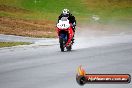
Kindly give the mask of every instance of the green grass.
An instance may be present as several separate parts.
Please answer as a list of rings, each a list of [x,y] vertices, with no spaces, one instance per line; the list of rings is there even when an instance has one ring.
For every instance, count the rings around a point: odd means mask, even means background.
[[[37,20],[35,19],[44,19],[53,20],[57,20],[58,15],[61,13],[62,9],[67,8],[71,10],[71,11],[74,15],[79,17],[80,16],[84,16],[82,15],[86,14],[85,6],[84,6],[82,1],[80,0],[67,0],[69,1],[61,0],[36,0],[36,2],[35,4],[35,0],[13,0],[13,3],[12,0],[3,0],[5,1],[0,1],[0,4],[8,5],[11,6],[21,8],[32,11],[33,12],[28,14],[22,13],[21,14],[23,15],[19,15],[18,13],[9,14],[9,16],[11,16],[12,18],[13,14],[14,14],[14,17],[18,18],[18,17],[20,18]]]
[[[32,43],[24,42],[0,42],[0,48],[4,47],[8,47],[21,45],[28,45]]]
[[[0,12],[0,16],[2,15],[8,16],[6,15],[13,17],[27,19],[31,19],[35,20],[37,19],[42,20],[40,19],[55,20],[53,21],[57,20],[58,15],[60,14],[62,9],[66,8],[70,9],[72,13],[76,16],[78,21],[85,20],[90,21],[92,15],[99,15],[97,16],[101,17],[101,21],[107,21],[111,19],[119,20],[122,19],[122,20],[126,19],[131,20],[132,10],[132,1],[130,0],[67,0],[69,1],[63,0],[28,0],[1,0],[0,3],[1,4],[3,4],[16,7],[21,8],[32,11],[33,12],[26,14],[28,13],[4,13]],[[129,18],[131,19],[128,19]]]
[[[91,15],[95,15],[94,14],[99,16],[101,19],[100,21],[105,22],[113,20],[118,20],[116,21],[121,20],[119,21],[123,20],[122,21],[126,20],[124,21],[131,20],[132,22],[132,1],[130,0],[84,0],[88,3],[84,4],[87,5],[87,8],[90,12],[91,10]]]
[[[35,0],[23,0],[22,5],[24,8],[29,9],[33,11],[37,11],[45,13],[50,13],[54,15],[55,14],[61,14],[59,13],[63,10],[61,9],[67,8],[71,10],[75,15],[82,14],[86,13],[85,8],[85,6],[84,6],[82,1],[80,0],[67,0],[69,1],[63,0],[55,0],[57,1],[53,0],[36,0],[36,2],[35,4]]]
[[[94,15],[98,15],[101,18],[99,22],[103,22],[104,23],[108,22],[112,20],[119,21],[126,21],[131,22],[132,20],[132,0],[67,0],[69,1],[63,0],[0,0],[0,4],[2,4],[6,5],[20,8],[31,11],[32,12],[26,13],[20,13],[13,12],[15,13],[7,12],[1,12],[0,10],[0,16],[6,16],[10,17],[23,19],[38,20],[49,20],[56,21],[59,14],[61,13],[62,9],[66,8],[70,9],[71,13],[72,11],[73,15],[75,15],[78,22],[80,22],[84,21],[89,23],[91,21],[91,17]]]

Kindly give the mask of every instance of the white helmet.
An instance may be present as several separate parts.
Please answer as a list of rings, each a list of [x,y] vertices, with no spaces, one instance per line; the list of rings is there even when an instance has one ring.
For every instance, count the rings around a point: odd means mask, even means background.
[[[63,15],[68,15],[69,14],[69,10],[67,9],[63,9],[62,12]]]

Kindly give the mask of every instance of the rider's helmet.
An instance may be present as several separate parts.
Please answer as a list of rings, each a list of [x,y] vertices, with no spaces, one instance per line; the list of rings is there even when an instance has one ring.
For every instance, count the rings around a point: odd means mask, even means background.
[[[65,16],[69,16],[70,13],[68,9],[63,9],[62,11],[62,15]]]

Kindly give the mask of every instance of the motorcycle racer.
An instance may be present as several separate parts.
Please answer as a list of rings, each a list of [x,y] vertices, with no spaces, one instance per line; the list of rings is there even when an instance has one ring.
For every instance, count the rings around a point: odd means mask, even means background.
[[[67,17],[67,18],[72,25],[72,28],[75,35],[76,20],[75,17],[72,15],[68,9],[63,9],[62,12],[58,18],[58,23],[59,21],[62,17]],[[74,43],[74,36],[72,40]]]
[[[75,32],[76,20],[74,16],[72,15],[68,9],[63,9],[62,12],[58,18],[58,22],[62,17],[67,17],[70,23],[72,23],[73,27],[73,31]]]

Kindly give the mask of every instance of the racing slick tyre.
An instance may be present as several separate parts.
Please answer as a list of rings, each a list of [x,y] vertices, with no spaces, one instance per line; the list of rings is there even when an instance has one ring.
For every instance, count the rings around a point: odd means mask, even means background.
[[[67,48],[67,51],[71,51],[72,47],[71,45],[65,48]]]
[[[60,48],[63,53],[64,51],[64,42],[63,38],[60,38],[59,40],[60,44]]]

